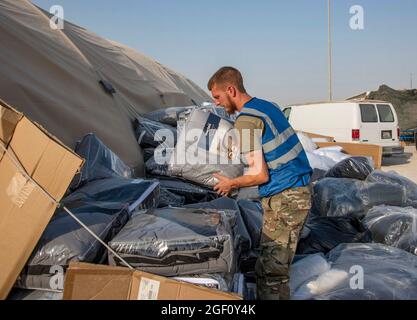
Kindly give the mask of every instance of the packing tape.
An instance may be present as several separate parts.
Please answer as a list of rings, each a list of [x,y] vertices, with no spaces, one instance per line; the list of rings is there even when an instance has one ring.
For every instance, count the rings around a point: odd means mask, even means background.
[[[19,172],[17,172],[13,177],[10,182],[6,190],[6,194],[17,207],[21,208],[27,200],[35,188],[36,185]]]

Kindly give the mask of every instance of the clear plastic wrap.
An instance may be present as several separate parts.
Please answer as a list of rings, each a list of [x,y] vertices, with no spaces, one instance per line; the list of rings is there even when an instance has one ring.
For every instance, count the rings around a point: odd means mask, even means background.
[[[132,178],[133,176],[133,171],[128,166],[124,164],[122,160],[107,147],[94,134],[90,133],[83,137],[81,141],[77,143],[75,150],[76,153],[86,160],[80,173],[76,175],[70,185],[70,189],[74,190],[82,186],[88,182],[105,178],[117,177]]]
[[[240,254],[250,250],[251,246],[252,246],[251,239],[242,216],[240,209],[236,200],[227,197],[223,197],[218,199],[203,203],[199,203],[187,205],[184,207],[206,209],[228,210],[234,213],[229,222],[231,226],[233,231],[235,252],[238,257]]]
[[[149,159],[153,157],[154,155],[155,148],[143,148],[143,153],[144,163],[146,163]]]
[[[406,192],[405,188],[397,184],[375,183],[369,183],[355,179],[339,178],[324,178],[315,184],[313,190],[313,194],[312,213],[324,216],[343,216],[352,215],[360,218],[364,216],[368,210],[374,206],[385,204],[388,205],[404,207],[406,204]]]
[[[158,204],[158,208],[169,207],[167,206],[176,207],[182,207],[185,203],[185,197],[180,195],[178,195],[165,189],[161,189],[160,192]]]
[[[374,170],[374,165],[370,159],[366,157],[349,157],[339,162],[334,166],[326,173],[326,177],[342,178],[346,178],[362,180],[366,180],[367,176]]]
[[[76,262],[101,263],[105,261],[106,252],[105,248],[70,216],[62,209],[58,209],[50,222],[44,231],[37,245],[17,281],[16,286],[21,288],[36,289],[44,289],[49,290],[54,289],[51,280],[54,275],[53,268],[60,267],[65,271],[70,262]],[[87,203],[75,202],[65,204],[70,208],[71,212],[105,242],[109,241],[115,234],[120,231],[124,224],[128,221],[129,215],[127,206],[123,203],[109,202],[95,202]]]
[[[260,199],[259,190],[258,186],[254,186],[252,187],[248,187],[240,188],[237,195],[236,199],[239,200],[244,200],[242,199],[251,200],[258,200]]]
[[[230,292],[232,288],[230,283],[229,285],[230,280],[226,279],[226,275],[222,274],[214,273],[212,274],[204,274],[194,275],[179,277],[173,277],[174,280],[186,282],[205,287],[212,289],[219,290],[225,292]]]
[[[307,236],[300,239],[297,248],[297,254],[308,254],[321,253],[325,254],[337,246],[342,243],[365,243],[372,242],[371,233],[364,228],[359,219],[352,217],[313,217],[308,220],[305,227],[307,227],[309,231]]]
[[[130,220],[122,230],[109,244],[112,248],[134,267],[144,271],[167,276],[173,276],[191,274],[233,272],[235,264],[232,232],[225,213],[216,210],[184,208],[151,209],[145,213],[137,215]],[[121,262],[109,252],[109,263],[115,265]]]
[[[230,178],[234,178],[243,174],[243,165],[240,160],[238,141],[236,135],[233,139],[233,125],[214,114],[205,112],[198,110],[194,110],[186,122],[174,151],[169,161],[168,169],[170,175],[177,176],[204,186],[213,187],[219,182],[212,174],[217,173]]]
[[[302,284],[290,298],[295,299],[336,300],[413,300],[417,299],[417,257],[409,253],[399,249],[379,244],[372,243],[366,244],[356,243],[352,244],[341,244],[326,255],[327,262],[331,265],[331,269],[311,278]],[[361,284],[361,278],[363,282],[363,288]]]
[[[299,139],[305,151],[312,152],[318,148],[318,147],[310,137],[306,134],[302,132],[297,132],[298,139]]]
[[[62,300],[63,298],[63,292],[60,292],[41,290],[16,289],[15,287],[10,293],[7,299],[8,300]]]
[[[191,113],[191,109],[192,110],[197,107],[195,106],[186,106],[182,107],[170,107],[156,110],[145,115],[143,116],[148,119],[165,124],[175,127],[177,126],[177,121],[181,119],[184,115],[184,114]]]
[[[177,132],[176,128],[169,125],[164,124],[145,118],[138,116],[135,123],[135,132],[136,138],[140,146],[145,147],[153,147],[155,148],[162,145],[166,148],[170,149],[174,148],[177,140]]]
[[[340,269],[350,274],[349,278],[332,290],[315,298],[318,299],[367,299],[390,300],[417,300],[417,257],[405,251],[380,244],[371,244],[343,244],[334,249],[328,254],[327,259],[332,265],[332,269]],[[350,279],[352,275],[351,270],[352,266],[359,266],[363,269],[364,279],[364,290],[350,288]]]
[[[399,208],[401,207],[383,206],[377,206],[369,210],[362,222],[370,231],[375,242],[381,243],[402,249],[417,255],[417,210],[411,207]]]
[[[158,177],[160,184],[161,190],[165,190],[169,191],[174,194],[181,196],[185,198],[185,204],[191,204],[201,202],[205,202],[213,200],[219,197],[217,193],[212,190],[186,182],[182,180],[174,178],[168,178]]]
[[[374,170],[367,178],[367,182],[377,182],[389,184],[397,184],[404,187],[406,191],[407,202],[406,205],[408,206],[412,206],[417,209],[417,184],[405,177],[398,174],[394,171],[386,172],[379,170]]]
[[[313,151],[313,153],[319,156],[325,157],[330,159],[336,163],[336,164],[343,160],[348,158],[352,156],[342,152],[343,148],[339,146],[329,146],[331,147],[326,147],[318,149]]]
[[[327,261],[322,253],[309,255],[292,264],[290,270],[290,279],[289,283],[290,289],[291,295],[304,283],[312,278],[330,270],[331,266]]]
[[[326,171],[326,172],[334,166],[337,162],[327,157],[318,155],[313,152],[306,151],[306,153],[310,166],[314,169],[318,169]]]

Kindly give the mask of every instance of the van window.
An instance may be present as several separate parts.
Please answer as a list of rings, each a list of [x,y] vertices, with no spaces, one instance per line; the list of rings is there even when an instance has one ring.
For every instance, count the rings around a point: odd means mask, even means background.
[[[373,104],[360,104],[360,107],[362,122],[378,122],[378,119],[375,107]]]
[[[377,104],[378,111],[379,115],[380,122],[394,122],[394,116],[392,112],[391,107],[388,105]]]
[[[287,109],[286,107],[283,111],[284,114],[287,120],[288,120],[290,115],[291,109],[289,106]]]

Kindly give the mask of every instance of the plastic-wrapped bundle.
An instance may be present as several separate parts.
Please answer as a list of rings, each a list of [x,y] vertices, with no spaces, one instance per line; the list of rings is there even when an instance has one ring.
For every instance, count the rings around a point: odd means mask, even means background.
[[[251,238],[249,234],[245,224],[240,210],[237,202],[233,199],[227,197],[223,197],[209,202],[186,205],[185,207],[192,208],[211,209],[224,210],[228,210],[234,212],[233,216],[229,221],[229,223],[232,227],[234,238],[234,244],[236,255],[239,256],[243,252],[250,250],[251,246]]]
[[[417,255],[417,210],[411,207],[402,208],[398,207],[382,206],[376,206],[370,210],[363,220],[363,224],[370,230],[374,241],[402,249]]]
[[[161,189],[160,192],[158,204],[158,208],[169,207],[167,206],[178,207],[182,207],[185,203],[185,197],[180,195],[178,195],[165,189]]]
[[[134,267],[146,272],[167,276],[172,276],[207,273],[229,273],[234,271],[235,264],[233,244],[231,230],[224,213],[215,210],[184,208],[165,208],[163,209],[153,209],[132,218],[121,231],[109,244],[112,248]],[[109,252],[109,263],[114,265],[121,264],[118,259]]]
[[[313,151],[313,153],[319,156],[326,157],[332,160],[336,163],[338,163],[343,160],[348,158],[352,156],[342,152],[343,148],[339,146],[331,146],[329,147],[320,148],[318,149]]]
[[[122,203],[128,206],[129,212],[140,209],[156,208],[159,194],[159,182],[156,180],[130,179],[116,178],[110,178],[93,181],[87,184],[82,188],[72,193],[61,201],[66,205],[73,206],[74,204],[90,202],[103,202]]]
[[[149,159],[153,157],[154,155],[155,148],[144,148],[143,151],[144,162],[146,163]]]
[[[310,137],[306,134],[302,132],[298,132],[296,133],[302,145],[304,150],[309,152],[313,152],[314,150],[318,149],[318,147]]]
[[[297,289],[304,283],[312,278],[330,270],[330,265],[325,258],[323,254],[320,253],[308,255],[304,258],[292,264],[290,270],[290,279],[289,283],[290,289],[291,294],[294,294]]]
[[[360,218],[364,216],[368,210],[374,206],[382,205],[383,204],[402,207],[406,205],[406,192],[405,188],[397,184],[369,183],[355,179],[339,178],[324,178],[314,185],[312,212],[322,216],[342,216],[353,215]]]
[[[327,157],[318,155],[313,152],[306,151],[306,153],[310,166],[314,169],[318,169],[326,171],[326,172],[334,166],[337,162]]]
[[[168,169],[168,165],[169,164],[165,163],[160,164],[156,163],[155,158],[152,156],[145,164],[145,169],[147,174],[151,174],[153,176],[169,176]]]
[[[106,255],[106,250],[89,232],[82,227],[70,216],[62,209],[58,209],[42,235],[38,243],[16,283],[19,288],[40,289],[57,289],[52,281],[56,271],[65,271],[71,261],[76,261],[80,262],[99,263],[104,262]],[[105,242],[109,241],[115,234],[120,231],[124,224],[128,221],[129,215],[127,206],[123,203],[109,202],[95,202],[79,204],[78,202],[66,205],[71,208],[71,212]]]
[[[59,292],[42,290],[38,290],[20,289],[14,288],[10,293],[7,299],[8,300],[62,300],[63,296],[63,292]]]
[[[186,276],[176,277],[172,277],[174,280],[186,282],[205,287],[212,289],[219,290],[225,292],[230,292],[232,288],[231,287],[230,280],[226,278],[225,274],[214,273],[212,274],[205,274]]]
[[[191,113],[191,109],[192,110],[197,107],[195,106],[186,106],[182,107],[172,107],[160,109],[157,110],[149,113],[144,116],[148,119],[165,124],[175,127],[177,126],[177,121],[181,119],[181,115],[184,116],[184,113],[187,114]]]
[[[348,178],[361,180],[365,180],[370,173],[374,170],[373,164],[369,158],[365,157],[349,157],[339,162],[326,173],[326,177],[344,178]]]
[[[135,132],[138,143],[143,147],[153,147],[155,148],[162,145],[166,148],[170,149],[174,148],[177,140],[177,133],[176,128],[169,125],[164,124],[145,118],[141,117],[137,117],[135,125],[136,127]]]
[[[307,236],[299,240],[297,248],[297,254],[308,254],[321,253],[325,254],[337,246],[342,243],[365,243],[372,242],[371,232],[367,231],[358,219],[353,217],[311,217],[306,224],[309,231]]]
[[[252,242],[252,248],[258,248],[260,244],[261,235],[262,231],[263,219],[263,211],[262,206],[259,201],[242,200],[238,200],[238,204],[244,221],[247,229],[249,232]]]
[[[212,190],[202,187],[177,179],[158,177],[160,184],[161,190],[165,190],[169,191],[174,194],[181,196],[185,198],[185,204],[191,204],[201,202],[205,202],[213,200],[219,197],[217,193]]]
[[[342,270],[350,275],[331,289],[324,293],[314,296],[314,299],[343,300],[357,300],[361,299],[372,300],[417,300],[417,257],[403,250],[379,244],[343,244],[332,250],[327,256],[327,261],[332,264],[332,269]],[[351,288],[351,281],[352,271],[357,273],[363,270],[363,289],[359,289]]]
[[[194,110],[185,125],[185,129],[182,131],[177,144],[169,162],[169,171],[170,175],[178,176],[201,185],[212,187],[218,183],[217,179],[213,177],[214,172],[230,178],[234,178],[243,174],[243,165],[240,160],[240,156],[238,144],[238,137],[234,134],[233,125],[212,113]]]
[[[311,183],[315,182],[316,181],[320,180],[325,177],[326,172],[325,170],[317,169],[313,169],[313,171],[312,175],[310,179]]]
[[[380,170],[374,170],[367,178],[367,182],[377,182],[389,184],[396,184],[400,185],[404,187],[406,191],[407,202],[406,205],[411,206],[417,208],[417,184],[407,178],[400,175],[393,171],[388,172],[384,172]]]
[[[133,177],[133,172],[128,166],[124,164],[122,160],[107,147],[94,134],[90,133],[83,137],[81,141],[76,144],[75,151],[76,153],[86,160],[80,173],[76,175],[70,185],[70,189],[74,190],[82,186],[88,182],[104,178],[119,177],[129,178]]]
[[[259,200],[260,198],[259,194],[259,190],[258,186],[254,186],[252,187],[248,187],[240,188],[237,195],[237,200],[245,199],[248,200]]]

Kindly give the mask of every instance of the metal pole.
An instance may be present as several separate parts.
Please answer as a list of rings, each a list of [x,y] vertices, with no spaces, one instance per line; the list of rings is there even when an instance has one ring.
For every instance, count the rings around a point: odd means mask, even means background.
[[[329,101],[332,101],[333,96],[332,91],[332,39],[331,34],[332,36],[331,27],[331,0],[328,0],[328,65],[329,81]]]

